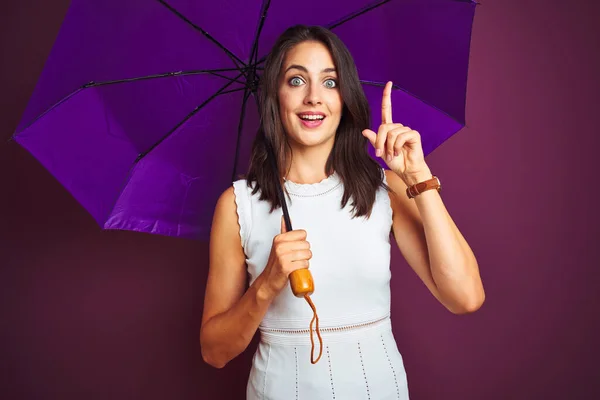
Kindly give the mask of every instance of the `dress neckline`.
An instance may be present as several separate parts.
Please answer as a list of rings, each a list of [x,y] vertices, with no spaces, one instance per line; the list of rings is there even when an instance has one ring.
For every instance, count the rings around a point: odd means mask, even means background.
[[[301,196],[316,196],[324,194],[332,190],[341,184],[341,180],[338,174],[335,171],[333,174],[316,183],[306,184],[297,183],[284,178],[284,184],[288,193],[292,195]]]

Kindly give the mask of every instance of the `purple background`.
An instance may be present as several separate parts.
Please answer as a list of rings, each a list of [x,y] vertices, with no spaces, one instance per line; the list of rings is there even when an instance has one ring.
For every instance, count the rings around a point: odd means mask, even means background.
[[[600,278],[597,181],[595,160],[600,112],[598,1],[503,0],[482,2],[475,17],[467,108],[467,127],[428,156],[427,163],[443,182],[443,201],[478,257],[487,295],[486,303],[475,315],[454,316],[441,308],[394,249],[393,255],[393,310],[396,339],[405,359],[412,399],[600,399],[600,378],[598,370],[600,327]],[[0,174],[0,399],[243,399],[252,348],[220,371],[203,364],[197,342],[207,266],[207,243],[128,232],[102,232],[94,221],[28,153],[14,143],[7,143],[26,106],[68,6],[68,1],[23,0],[4,5],[0,19],[1,62]]]

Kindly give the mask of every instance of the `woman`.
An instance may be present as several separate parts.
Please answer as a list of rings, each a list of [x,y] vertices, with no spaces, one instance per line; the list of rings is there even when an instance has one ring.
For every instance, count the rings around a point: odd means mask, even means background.
[[[409,199],[407,187],[433,178],[424,160],[419,133],[392,121],[391,82],[384,88],[382,106],[383,122],[377,133],[369,130],[369,108],[352,58],[344,44],[325,28],[298,26],[289,29],[280,37],[266,61],[260,94],[261,126],[254,145],[247,179],[236,181],[217,201],[211,233],[209,273],[200,336],[203,359],[218,369],[245,350],[258,328],[261,335],[247,386],[247,399],[408,399],[408,386],[403,361],[392,335],[390,316],[390,230],[404,257],[433,295],[452,313],[474,312],[485,300],[475,256],[446,211],[437,190],[427,190]],[[323,358],[314,364],[309,324],[314,312],[289,289],[290,272],[310,267],[315,287],[312,298],[319,314]],[[286,232],[277,195],[277,180],[284,185],[289,213],[295,230]],[[375,148],[377,156],[384,158],[390,170],[385,172],[367,153],[368,140]],[[267,140],[275,150],[281,176],[277,176],[268,159]]]

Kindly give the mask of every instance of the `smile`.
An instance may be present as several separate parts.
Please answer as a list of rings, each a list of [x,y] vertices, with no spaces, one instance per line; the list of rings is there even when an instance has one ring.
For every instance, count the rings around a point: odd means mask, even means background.
[[[306,114],[298,114],[299,119],[300,118],[302,125],[306,128],[312,129],[317,128],[321,125],[322,125],[324,118],[325,120],[325,116],[324,114],[316,113],[308,113]]]
[[[322,120],[326,117],[324,115],[316,114],[300,114],[299,116],[302,120],[313,121],[318,120]]]

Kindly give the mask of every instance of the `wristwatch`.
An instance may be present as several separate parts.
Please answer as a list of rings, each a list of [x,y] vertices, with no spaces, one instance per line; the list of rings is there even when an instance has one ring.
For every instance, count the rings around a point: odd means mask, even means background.
[[[435,189],[439,192],[441,191],[441,184],[439,178],[434,175],[431,179],[412,185],[407,188],[406,192],[409,199],[411,199],[424,192],[428,190]]]

